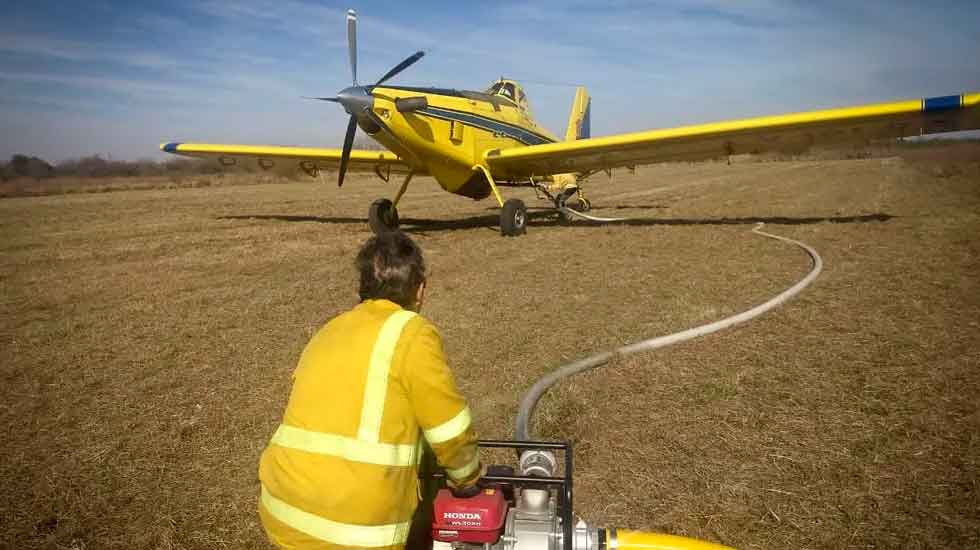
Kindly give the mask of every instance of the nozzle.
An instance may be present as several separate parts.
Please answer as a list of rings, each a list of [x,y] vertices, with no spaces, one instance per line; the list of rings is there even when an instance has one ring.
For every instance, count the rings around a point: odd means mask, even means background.
[[[638,531],[612,529],[599,529],[597,535],[598,542],[597,546],[598,550],[734,550],[729,547],[710,542],[673,535]]]

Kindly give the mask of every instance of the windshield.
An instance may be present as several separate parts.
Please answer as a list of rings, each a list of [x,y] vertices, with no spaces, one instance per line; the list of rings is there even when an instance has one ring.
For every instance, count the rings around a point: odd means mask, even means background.
[[[517,98],[516,97],[514,84],[510,82],[497,82],[488,89],[486,93],[492,95],[499,95],[516,102]]]

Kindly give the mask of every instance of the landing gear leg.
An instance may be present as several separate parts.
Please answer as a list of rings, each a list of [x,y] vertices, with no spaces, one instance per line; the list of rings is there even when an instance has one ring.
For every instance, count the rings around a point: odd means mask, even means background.
[[[397,208],[397,204],[404,194],[413,176],[413,172],[409,172],[396,195],[393,201],[386,199],[377,199],[371,206],[369,210],[369,225],[373,232],[377,235],[396,230],[399,226],[399,220]]]
[[[503,201],[495,182],[488,169],[482,165],[475,165],[474,170],[478,169],[483,172],[501,209],[500,220],[500,227],[502,235],[507,236],[517,236],[526,233],[526,223],[527,219],[526,206],[522,200],[514,198]]]
[[[406,177],[398,191],[393,201],[393,206],[397,206],[398,203],[403,196],[406,191],[409,184],[414,174],[413,172],[409,172]]]

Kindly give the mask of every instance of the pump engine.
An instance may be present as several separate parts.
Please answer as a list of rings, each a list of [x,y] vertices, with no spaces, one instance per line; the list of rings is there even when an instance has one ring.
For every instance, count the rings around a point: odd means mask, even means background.
[[[457,498],[447,489],[439,489],[433,504],[432,536],[436,550],[732,550],[727,547],[703,541],[670,535],[613,529],[592,529],[580,518],[573,525],[572,500],[572,452],[568,443],[540,442],[479,441],[482,448],[513,448],[520,452],[520,476],[510,466],[490,466],[480,481],[481,490],[475,497]],[[564,465],[561,477],[555,475],[557,469],[556,451],[563,453]]]
[[[466,498],[457,498],[447,489],[441,489],[435,498],[432,534],[436,550],[465,550],[480,548],[487,550],[517,550],[518,542],[521,550],[600,550],[596,544],[590,544],[590,536],[583,522],[571,530],[572,476],[572,458],[569,445],[563,443],[488,441],[481,441],[480,446],[486,448],[513,448],[521,452],[521,475],[515,475],[513,467],[498,465],[490,466],[480,482],[482,489],[478,495]],[[554,451],[564,452],[565,467],[561,477],[554,476],[557,467]],[[574,537],[578,543],[568,547],[564,542]],[[576,531],[574,536],[568,531]]]

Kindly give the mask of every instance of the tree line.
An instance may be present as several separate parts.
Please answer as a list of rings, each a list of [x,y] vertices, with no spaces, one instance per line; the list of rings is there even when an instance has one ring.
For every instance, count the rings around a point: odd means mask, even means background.
[[[5,181],[20,178],[29,178],[38,182],[55,177],[97,178],[118,177],[191,176],[216,174],[221,172],[238,173],[248,173],[263,172],[262,168],[254,161],[243,161],[231,166],[224,166],[214,160],[175,157],[160,161],[145,159],[133,161],[115,160],[98,155],[94,155],[71,159],[52,164],[39,157],[15,154],[6,162],[0,161],[0,180]],[[279,162],[270,171],[278,175],[289,178],[300,178],[307,177],[294,162]],[[354,149],[373,150],[384,150],[379,144],[372,140],[359,137],[354,142]]]
[[[6,181],[18,178],[28,178],[38,181],[58,177],[98,178],[119,177],[183,176],[213,174],[222,172],[223,168],[217,162],[195,159],[177,158],[160,161],[146,159],[133,161],[113,160],[97,155],[65,160],[55,164],[50,163],[39,157],[20,154],[14,154],[7,162],[0,162],[0,179]],[[245,171],[252,171],[245,169],[239,169]]]

